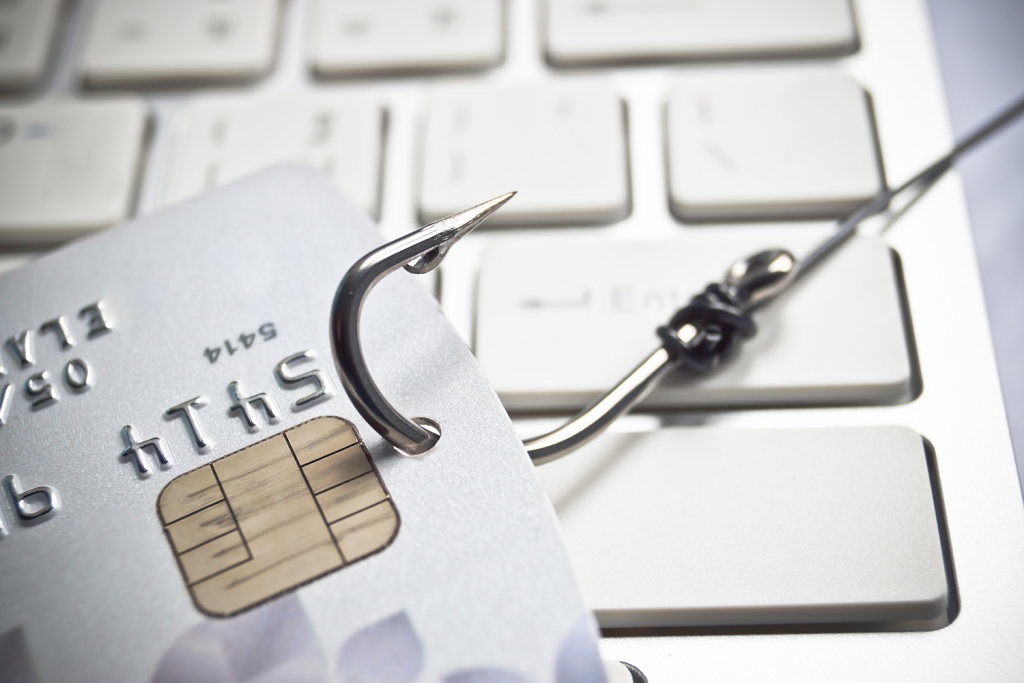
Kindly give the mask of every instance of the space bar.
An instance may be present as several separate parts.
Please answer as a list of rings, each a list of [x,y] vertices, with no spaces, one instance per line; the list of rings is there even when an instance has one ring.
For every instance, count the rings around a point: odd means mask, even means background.
[[[542,483],[556,508],[582,589],[603,628],[670,627],[940,621],[946,614],[950,599],[927,458],[921,436],[906,427],[866,427],[775,430],[745,430],[704,427],[664,429],[649,433],[608,435],[565,459],[538,468]]]

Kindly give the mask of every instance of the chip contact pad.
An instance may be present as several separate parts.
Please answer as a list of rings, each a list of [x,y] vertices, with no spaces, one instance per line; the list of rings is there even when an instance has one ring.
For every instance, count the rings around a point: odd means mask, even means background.
[[[158,513],[186,583],[198,608],[207,615],[228,617],[384,549],[395,539],[399,524],[398,513],[352,423],[340,418],[321,416],[249,446],[174,479],[163,489],[157,503]]]

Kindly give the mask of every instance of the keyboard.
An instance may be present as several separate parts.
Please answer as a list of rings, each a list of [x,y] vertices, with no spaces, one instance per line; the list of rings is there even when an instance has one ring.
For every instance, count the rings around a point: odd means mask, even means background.
[[[0,270],[10,270],[63,243],[189,198],[278,162],[299,162],[318,168],[390,237],[513,189],[520,194],[451,252],[437,277],[425,278],[526,438],[554,428],[609,388],[660,344],[653,330],[740,258],[773,247],[804,255],[831,232],[834,221],[880,190],[907,179],[954,144],[924,0],[722,0],[714,5],[690,0],[289,0],[0,0]],[[899,216],[883,215],[755,319],[759,330],[725,365],[707,376],[675,372],[607,435],[537,472],[560,519],[584,595],[597,613],[610,680],[1019,680],[1024,669],[1019,615],[1024,607],[1024,515],[961,182],[954,171]]]

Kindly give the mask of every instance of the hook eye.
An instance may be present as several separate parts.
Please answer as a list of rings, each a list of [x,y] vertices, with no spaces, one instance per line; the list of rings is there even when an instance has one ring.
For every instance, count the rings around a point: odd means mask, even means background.
[[[334,359],[344,388],[358,411],[381,436],[398,449],[410,455],[419,455],[434,447],[441,438],[441,429],[437,422],[427,417],[406,418],[386,399],[372,378],[360,345],[359,326],[363,303],[376,283],[390,273],[402,267],[415,274],[430,272],[445,258],[451,246],[514,196],[514,191],[445,218],[370,252],[351,267],[339,285],[332,308],[330,330]]]
[[[415,274],[424,274],[431,271],[441,263],[447,254],[447,250],[437,247],[432,249],[417,259],[403,266],[406,271]]]
[[[788,250],[774,249],[761,252],[740,260],[732,265],[724,280],[725,285],[734,289],[742,300],[746,302],[746,309],[750,309],[776,297],[791,285],[796,278],[797,264],[796,258]]]
[[[412,421],[423,428],[427,432],[433,437],[426,446],[425,451],[431,449],[440,440],[441,434],[441,429],[439,424],[435,421],[429,418],[423,417],[413,417]]]

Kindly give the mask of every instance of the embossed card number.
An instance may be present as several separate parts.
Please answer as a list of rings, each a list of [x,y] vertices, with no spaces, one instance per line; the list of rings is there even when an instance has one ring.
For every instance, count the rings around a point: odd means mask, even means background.
[[[237,336],[237,342],[233,344],[231,340],[225,339],[223,343],[223,348],[227,351],[229,355],[234,355],[237,351],[249,349],[256,340],[256,332],[247,333],[243,332]],[[257,331],[264,342],[269,341],[277,336],[276,328],[273,322],[269,322],[260,325]],[[221,353],[221,346],[207,347],[203,352],[203,354],[211,364],[216,363]]]
[[[396,536],[400,517],[352,424],[337,417],[321,417],[302,424],[176,478],[165,487],[158,500],[158,512],[196,607],[210,616],[231,616],[386,548]]]

